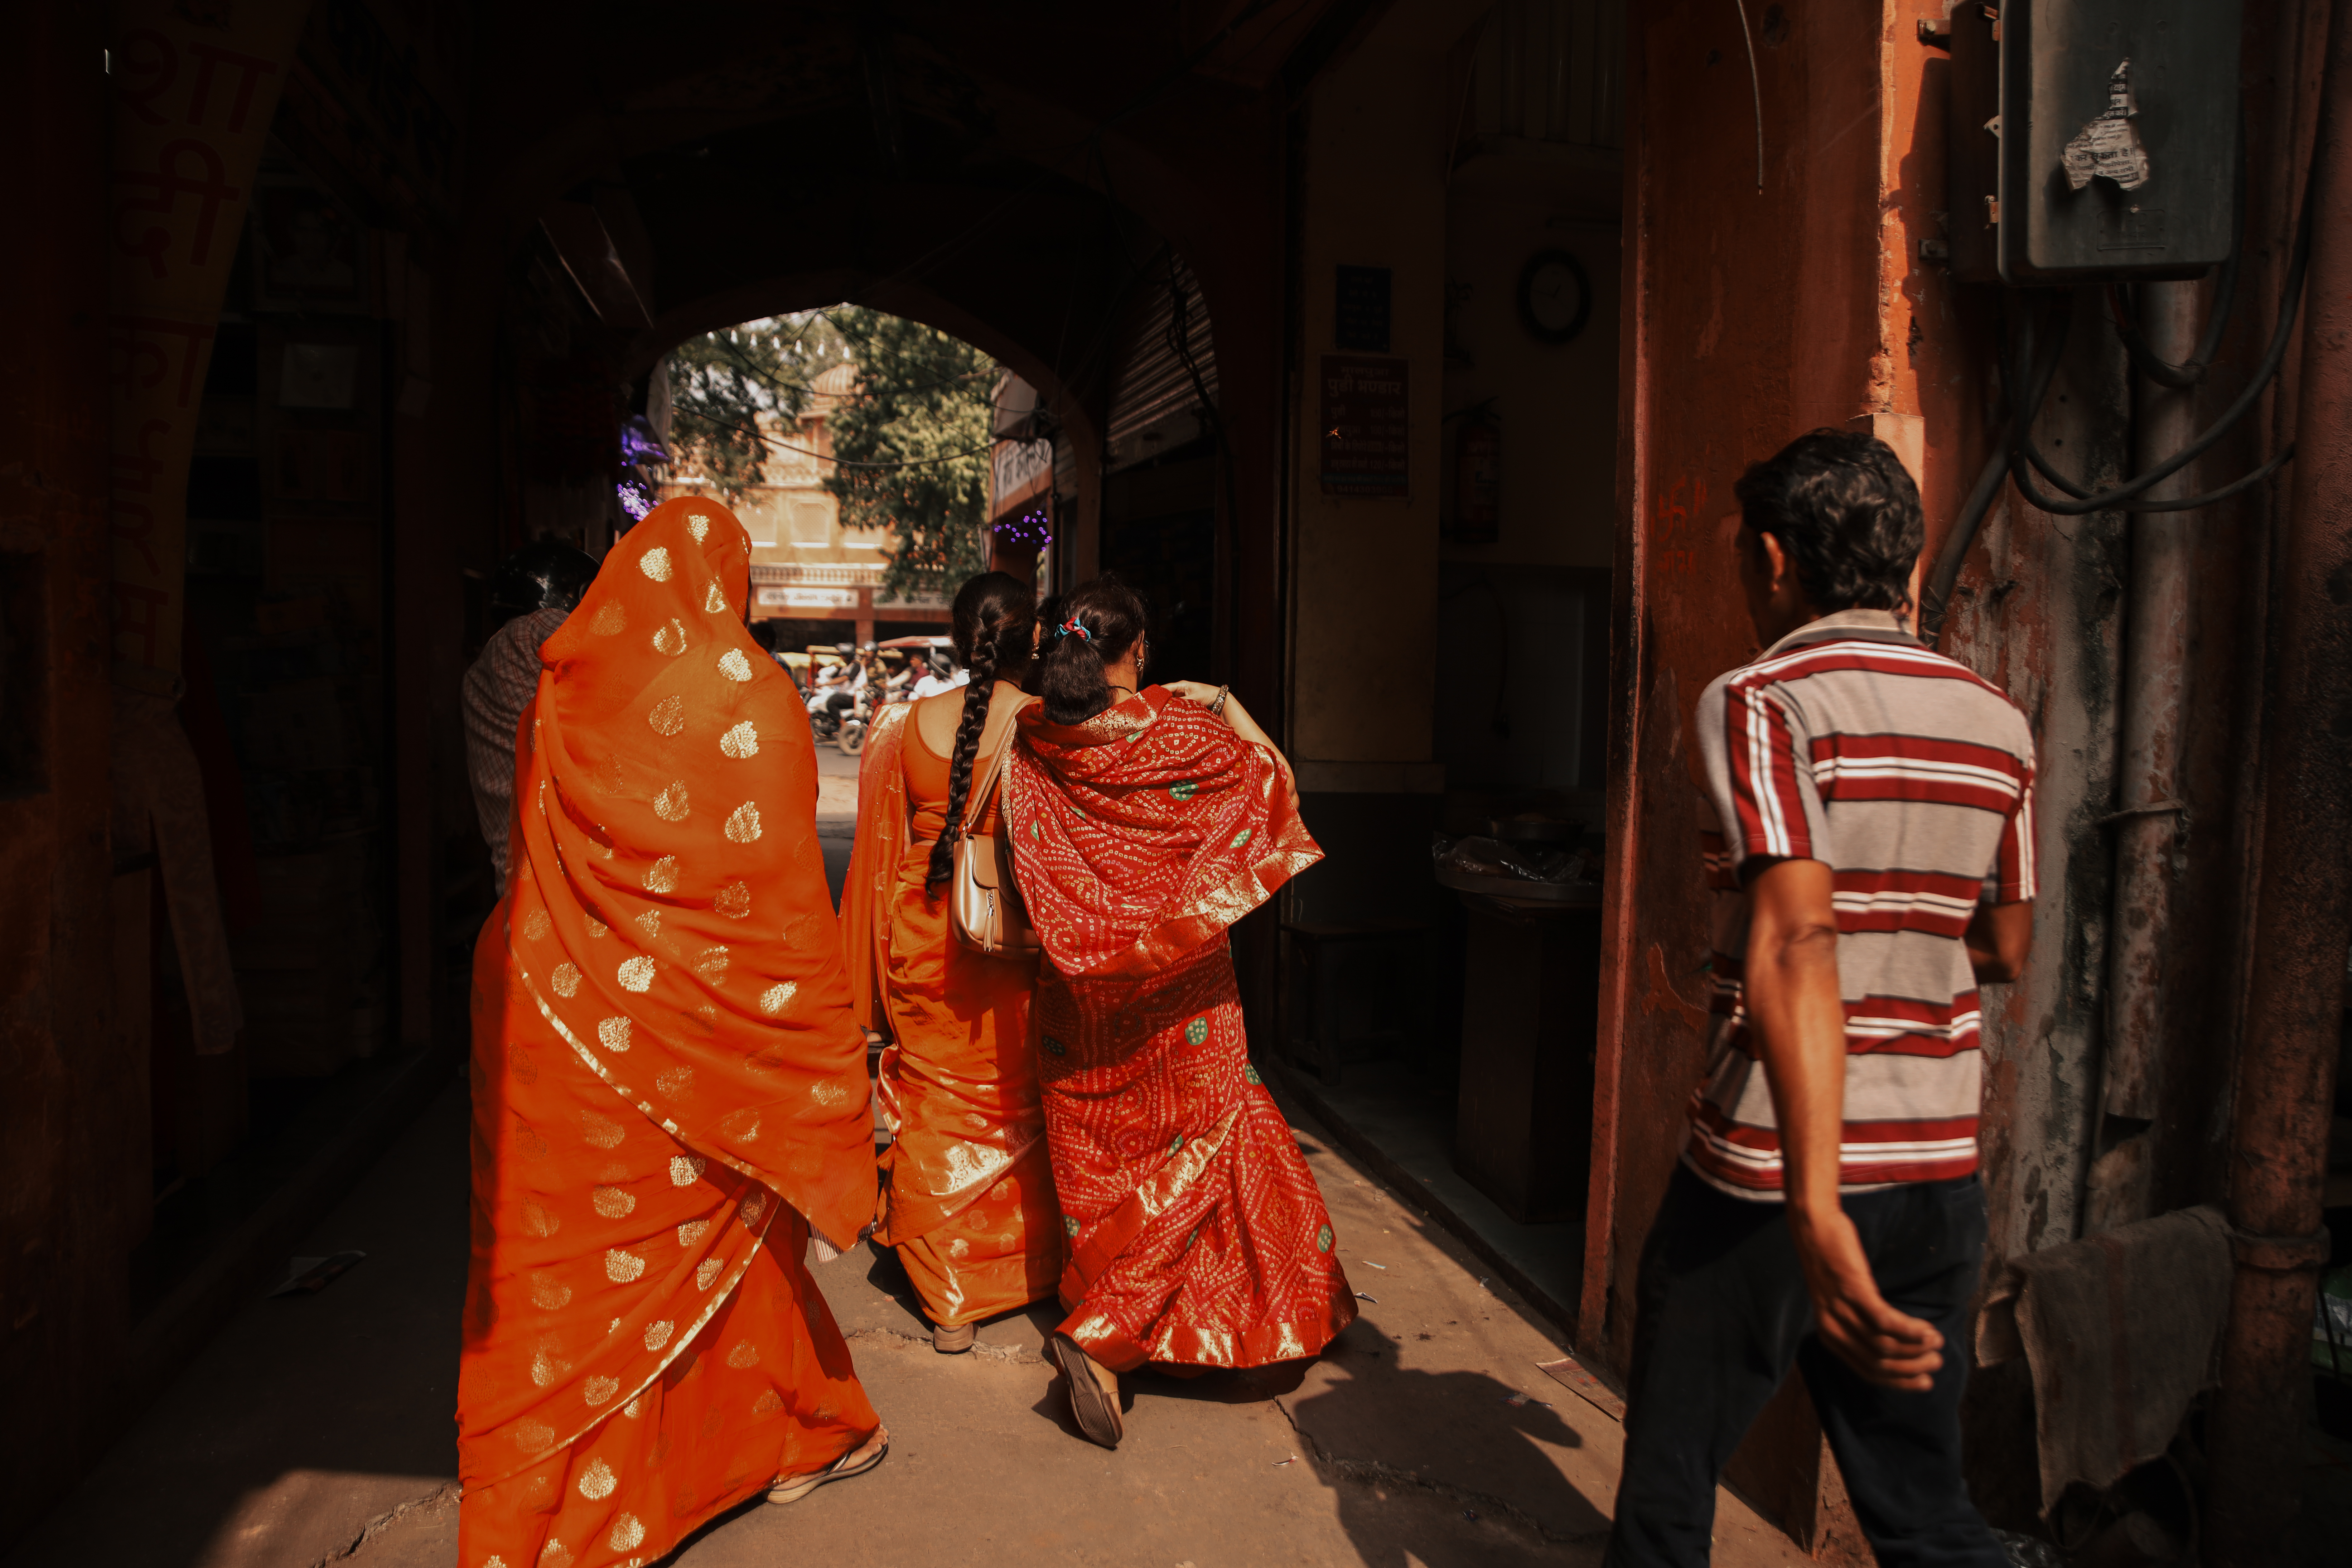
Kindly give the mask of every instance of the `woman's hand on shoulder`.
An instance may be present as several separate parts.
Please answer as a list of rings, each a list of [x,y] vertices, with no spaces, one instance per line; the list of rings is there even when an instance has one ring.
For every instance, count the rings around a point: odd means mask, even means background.
[[[1202,706],[1206,707],[1214,702],[1220,694],[1220,687],[1204,682],[1185,680],[1160,682],[1172,693]]]

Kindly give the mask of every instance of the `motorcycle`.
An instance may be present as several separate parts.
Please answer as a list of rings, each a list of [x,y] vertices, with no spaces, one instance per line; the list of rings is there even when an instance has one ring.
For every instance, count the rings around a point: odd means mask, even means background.
[[[835,710],[826,700],[828,693],[811,700],[810,714],[814,740],[819,744],[833,744],[846,756],[857,756],[862,752],[866,738],[870,719],[861,700],[845,714]]]

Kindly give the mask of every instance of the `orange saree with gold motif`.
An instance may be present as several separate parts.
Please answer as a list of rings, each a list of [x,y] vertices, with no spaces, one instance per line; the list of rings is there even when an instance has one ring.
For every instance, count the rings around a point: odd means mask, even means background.
[[[1055,725],[1035,707],[1023,712],[1004,788],[1020,889],[1047,959],[1037,998],[1040,1078],[1052,1162],[1071,1258],[1059,1289],[1069,1316],[1059,1329],[1114,1372],[1150,1363],[1192,1368],[1252,1366],[1316,1354],[1357,1312],[1316,1181],[1248,1056],[1227,928],[1321,856],[1299,818],[1276,758],[1192,702],[1153,686],[1078,725]]]
[[[874,1177],[862,1040],[853,1021],[814,824],[816,773],[809,726],[792,683],[745,632],[748,540],[723,507],[690,499],[664,503],[614,546],[580,606],[542,648],[541,683],[520,727],[509,895],[482,931],[475,964],[473,1231],[458,1396],[462,1568],[619,1568],[655,1562],[700,1523],[779,1479],[829,1466],[877,1428],[842,1337],[803,1262],[811,1230],[838,1246],[853,1242],[873,1210]]]
[[[946,825],[950,760],[926,744],[912,718],[913,704],[897,704],[878,719],[861,759],[858,833],[842,907],[843,938],[862,1016],[891,1038],[880,1063],[876,1089],[894,1142],[884,1156],[876,1241],[894,1247],[933,1323],[950,1328],[1011,1311],[1053,1294],[1062,1265],[1061,1233],[1044,1134],[1030,1023],[1036,959],[987,955],[961,945],[952,930],[946,888],[926,882],[933,846]],[[987,776],[992,752],[974,764],[974,784]],[[986,808],[977,826],[994,832],[996,811]]]

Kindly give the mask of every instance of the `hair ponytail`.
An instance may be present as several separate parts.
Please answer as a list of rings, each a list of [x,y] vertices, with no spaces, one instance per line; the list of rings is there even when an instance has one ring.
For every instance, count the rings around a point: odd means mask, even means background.
[[[953,872],[953,848],[967,807],[979,744],[985,727],[996,679],[1014,678],[1029,659],[1035,602],[1033,591],[1008,574],[991,572],[967,580],[955,597],[951,612],[951,635],[958,656],[969,672],[950,761],[950,789],[945,825],[932,849],[926,875],[928,886],[948,881]]]
[[[1040,661],[1034,689],[1043,700],[1045,717],[1058,725],[1083,722],[1112,705],[1105,666],[1124,658],[1146,631],[1147,613],[1142,599],[1116,574],[1106,574],[1041,606]]]

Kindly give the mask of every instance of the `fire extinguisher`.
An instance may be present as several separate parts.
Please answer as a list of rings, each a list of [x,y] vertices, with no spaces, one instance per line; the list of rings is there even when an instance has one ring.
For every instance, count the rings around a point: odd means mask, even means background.
[[[1498,539],[1500,513],[1500,424],[1491,413],[1480,409],[1462,418],[1455,436],[1456,482],[1454,538],[1467,543],[1491,543]]]

